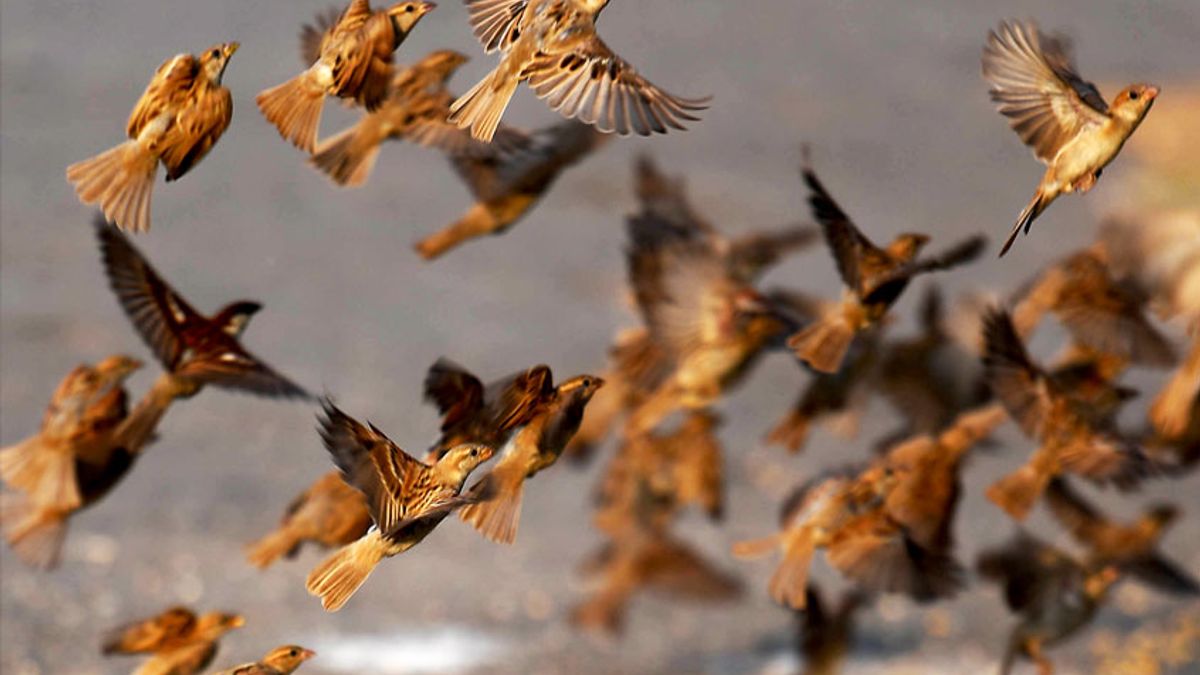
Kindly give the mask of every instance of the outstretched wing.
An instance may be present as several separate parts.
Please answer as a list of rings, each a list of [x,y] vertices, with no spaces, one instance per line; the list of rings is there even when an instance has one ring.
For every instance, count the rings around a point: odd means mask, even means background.
[[[178,108],[185,103],[194,81],[199,72],[199,62],[192,54],[179,54],[161,64],[132,111],[127,124],[127,133],[130,138],[136,138],[145,126],[164,113]]]
[[[519,21],[528,4],[528,0],[466,0],[469,13],[469,21],[475,35],[484,47],[486,53],[492,53],[498,50],[507,51],[519,36]]]

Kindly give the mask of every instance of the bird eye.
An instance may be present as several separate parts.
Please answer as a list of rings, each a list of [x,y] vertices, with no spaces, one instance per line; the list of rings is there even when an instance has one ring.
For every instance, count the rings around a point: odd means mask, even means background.
[[[477,449],[472,449],[470,452],[470,456],[474,457],[477,456],[478,452]]]
[[[293,650],[290,650],[289,655],[294,657],[298,655],[298,653],[295,649],[291,649]]]
[[[1137,91],[1130,91],[1127,97],[1131,100],[1137,100],[1139,95]]]
[[[215,59],[220,57],[220,51],[216,49],[212,49],[210,53],[211,58]]]
[[[415,7],[412,5],[408,5],[405,10],[406,12],[410,13],[414,11],[415,11]]]

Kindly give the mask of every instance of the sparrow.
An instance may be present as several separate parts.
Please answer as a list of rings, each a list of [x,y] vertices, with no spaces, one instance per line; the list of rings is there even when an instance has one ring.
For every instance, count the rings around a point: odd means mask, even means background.
[[[854,589],[843,592],[836,606],[831,606],[815,584],[810,583],[806,590],[805,611],[795,613],[797,621],[797,648],[805,664],[804,675],[834,675],[841,672],[842,664],[853,645],[855,629],[854,617],[869,601],[869,597]]]
[[[306,661],[315,656],[315,652],[296,645],[284,645],[271,650],[260,662],[249,663],[219,671],[216,675],[288,675],[296,670]]]
[[[536,410],[530,414],[528,421],[513,434],[505,445],[500,458],[487,474],[471,487],[469,497],[471,501],[459,513],[460,518],[474,527],[486,538],[497,543],[511,544],[516,538],[525,481],[556,463],[566,445],[579,427],[587,403],[605,382],[596,376],[584,374],[571,378],[553,387],[549,378],[544,381],[547,389]]]
[[[151,658],[134,671],[138,675],[189,675],[203,671],[216,656],[220,639],[225,633],[244,625],[244,618],[238,614],[210,612],[198,617],[189,609],[177,606],[168,609],[158,615],[113,629],[104,640],[102,650],[105,655],[134,654],[151,654]]]
[[[0,450],[0,477],[8,487],[20,490],[39,505],[66,510],[78,508],[82,501],[75,470],[76,462],[82,459],[94,461],[108,452],[114,441],[114,433],[129,413],[124,381],[143,365],[136,359],[123,355],[113,355],[102,360],[94,366],[83,364],[76,367],[59,384],[44,414],[40,431],[36,435]]]
[[[569,616],[571,623],[582,630],[601,635],[619,634],[623,629],[628,603],[642,590],[657,591],[675,598],[707,603],[728,602],[741,596],[742,586],[737,578],[719,569],[683,542],[666,533],[651,533],[638,530],[619,537],[607,543],[584,563],[582,572],[597,587],[587,599],[573,607]]]
[[[366,534],[372,522],[363,493],[347,484],[337,470],[322,476],[289,504],[279,527],[249,547],[246,558],[253,565],[263,570],[281,556],[294,557],[305,543],[312,542],[325,548],[340,547],[354,542]]]
[[[667,132],[669,128],[683,130],[685,121],[699,121],[695,114],[707,108],[708,98],[688,99],[669,94],[645,79],[628,63],[610,49],[599,37],[594,24],[609,0],[466,0],[472,29],[488,54],[499,51],[502,59],[498,67],[451,105],[450,121],[482,141],[490,142],[519,83],[526,81],[535,94],[564,117],[579,119],[605,133],[648,135]]]
[[[424,382],[424,398],[435,405],[442,416],[441,435],[425,456],[428,462],[435,462],[453,447],[465,443],[477,443],[501,448],[519,427],[524,426],[554,392],[551,370],[546,365],[538,365],[496,380],[485,387],[477,377],[461,366],[445,358],[441,358],[430,367]]]
[[[421,145],[437,148],[452,157],[468,156],[477,157],[500,155],[529,143],[526,134],[513,129],[501,128],[493,144],[485,144],[472,139],[469,134],[446,121],[452,97],[445,86],[458,68],[469,60],[465,54],[451,50],[437,50],[412,66],[396,70],[388,87],[386,98],[375,111],[365,112],[354,125],[319,143],[309,161],[312,165],[326,174],[338,185],[352,187],[364,184],[372,171],[381,146],[388,139],[406,140]]]
[[[1014,307],[1013,316],[1019,335],[1026,339],[1031,334],[1042,312],[1049,311],[1061,321],[1076,342],[1101,354],[1110,354],[1124,362],[1156,367],[1171,366],[1175,361],[1175,354],[1170,342],[1150,321],[1145,312],[1146,299],[1138,292],[1114,278],[1109,269],[1109,257],[1104,244],[1097,244],[1072,254],[1039,276]]]
[[[918,259],[917,255],[930,239],[926,234],[902,233],[884,248],[879,248],[868,239],[827,192],[806,159],[801,173],[810,193],[808,201],[814,217],[820,225],[825,239],[846,289],[841,302],[827,306],[820,318],[788,339],[788,346],[793,349],[797,357],[819,372],[832,373],[838,370],[854,337],[867,327],[879,323],[914,277],[920,274],[946,270],[972,261],[979,256],[987,240],[978,234],[964,240],[934,257]]]
[[[128,141],[96,156],[68,166],[65,174],[83,204],[99,204],[106,220],[122,229],[140,233],[149,230],[152,191],[159,162],[166,167],[168,182],[183,176],[210,151],[228,127],[232,116],[231,92],[221,82],[230,58],[238,49],[239,42],[218,43],[199,56],[183,53],[170,58],[160,66],[134,108],[127,124]]]
[[[97,222],[96,228],[106,274],[119,302],[142,339],[159,360],[164,368],[176,378],[192,382],[198,386],[211,385],[270,397],[291,398],[311,398],[304,390],[272,369],[242,347],[239,338],[251,319],[262,307],[258,302],[244,300],[230,303],[210,318],[200,314],[162,278],[139,251],[120,233]]]
[[[364,536],[336,551],[311,571],[306,580],[308,593],[321,598],[323,608],[330,612],[339,610],[384,558],[401,554],[419,543],[452,511],[470,502],[472,498],[459,494],[470,472],[493,455],[491,447],[477,444],[465,444],[453,448],[435,464],[426,464],[407,454],[373,425],[365,425],[350,417],[325,398],[319,433],[343,479],[365,496],[373,525]]]
[[[1124,524],[1113,522],[1099,512],[1062,479],[1054,479],[1046,491],[1046,503],[1052,515],[1070,532],[1073,537],[1089,549],[1091,562],[1097,565],[1113,565],[1128,575],[1136,577],[1166,593],[1194,595],[1200,594],[1200,583],[1185,570],[1163,556],[1157,549],[1158,541],[1180,515],[1179,509],[1169,504],[1156,504],[1132,523]]]
[[[1060,195],[1088,191],[1093,187],[1104,169],[1117,155],[1126,141],[1141,123],[1161,90],[1156,86],[1143,83],[1128,85],[1107,105],[1095,86],[1079,75],[1071,57],[1068,44],[1061,38],[1042,35],[1035,22],[1006,20],[990,33],[982,55],[982,75],[991,85],[989,93],[999,112],[1009,119],[1010,126],[1048,167],[1032,199],[1022,212],[1000,252],[1001,257],[1008,251],[1021,231],[1028,233],[1034,220]]]
[[[467,240],[485,235],[500,235],[507,231],[536,206],[565,169],[577,163],[606,142],[609,138],[590,127],[575,121],[567,121],[527,134],[504,128],[482,152],[452,154],[449,158],[455,171],[470,191],[476,201],[460,219],[416,243],[414,249],[426,260],[437,258]]]
[[[437,6],[431,2],[399,2],[383,10],[373,11],[368,0],[352,0],[333,25],[329,26],[320,40],[317,52],[305,71],[287,82],[259,93],[256,98],[259,109],[267,120],[276,127],[282,137],[310,155],[314,150],[324,99],[327,95],[355,101],[369,112],[375,111],[385,102],[392,77],[393,53],[425,14]],[[302,32],[302,46],[309,43]]]
[[[1044,648],[1066,640],[1086,626],[1106,599],[1112,586],[1119,578],[1119,573],[1113,566],[1089,567],[1054,548],[1023,533],[1003,547],[986,552],[980,556],[977,566],[981,575],[1001,585],[1008,608],[1018,615],[1018,622],[1012,631],[1000,669],[1001,675],[1011,672],[1019,655],[1033,660],[1043,675],[1053,673],[1053,664],[1044,653]]]
[[[1120,436],[1115,427],[1116,405],[1097,405],[1097,394],[1088,392],[1071,371],[1058,375],[1047,373],[1032,362],[1016,332],[1009,313],[994,308],[985,318],[984,332],[986,347],[984,360],[987,379],[996,397],[1026,434],[1040,445],[1024,466],[993,484],[986,492],[987,498],[1017,520],[1023,520],[1041,495],[1052,478],[1063,473],[1075,473],[1100,484],[1114,483],[1120,487],[1129,487],[1154,469],[1142,450]],[[1119,394],[1106,394],[1100,398],[1123,397]]]

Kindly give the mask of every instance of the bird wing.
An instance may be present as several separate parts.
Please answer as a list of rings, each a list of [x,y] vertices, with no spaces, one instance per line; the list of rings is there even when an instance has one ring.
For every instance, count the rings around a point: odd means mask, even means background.
[[[166,112],[185,105],[189,94],[199,73],[199,62],[192,54],[178,54],[161,64],[132,111],[127,124],[127,133],[130,138],[136,138],[145,126]]]
[[[1031,361],[1023,343],[1017,335],[1009,314],[1001,310],[993,310],[984,316],[985,355],[984,360],[986,377],[993,391],[1014,419],[1031,438],[1040,439],[1044,437],[1055,403],[1055,394],[1046,375]]]
[[[660,170],[656,162],[647,154],[641,154],[635,163],[635,190],[643,214],[651,214],[659,219],[665,226],[669,225],[684,230],[693,230],[698,234],[710,235],[715,231],[712,225],[698,214],[691,204],[686,193],[685,182],[682,176],[669,176]]]
[[[632,66],[617,55],[596,35],[591,20],[582,20],[560,32],[550,50],[538,52],[520,73],[538,97],[563,116],[579,119],[606,133],[649,135],[653,133],[666,133],[669,127],[685,129],[684,122],[699,120],[694,114],[707,108],[708,99],[688,99],[675,96],[659,88],[640,75]]]
[[[1160,555],[1150,555],[1127,564],[1125,569],[1128,573],[1153,586],[1168,593],[1194,595],[1200,594],[1200,582],[1189,572],[1172,561]]]
[[[827,191],[811,167],[805,165],[802,170],[803,179],[810,192],[808,200],[811,212],[820,226],[826,242],[835,261],[839,273],[847,287],[859,292],[863,277],[859,268],[860,259],[865,255],[883,256],[883,252],[863,234]]]
[[[124,653],[150,653],[156,651],[185,636],[196,626],[197,617],[192,611],[184,607],[177,606],[171,608],[152,618],[127,624],[112,630],[104,640],[102,650],[105,654]]]
[[[406,453],[375,427],[363,424],[347,415],[326,399],[323,403],[324,417],[321,421],[319,431],[326,447],[347,482],[365,495],[372,518],[381,532],[387,533],[393,531],[397,525],[411,518],[406,499],[412,487],[428,475],[429,467]]]
[[[809,226],[793,226],[778,229],[753,231],[730,240],[728,253],[731,267],[743,274],[747,281],[753,281],[785,257],[806,248],[814,242],[819,236],[816,230]]]
[[[484,387],[480,380],[464,368],[446,358],[440,358],[430,367],[424,382],[424,399],[434,403],[443,417],[441,430],[445,431],[478,411],[483,404]]]
[[[195,163],[205,156],[229,126],[232,116],[232,95],[226,87],[208,88],[189,105],[181,110],[162,142],[163,153],[161,158],[167,170],[167,181],[173,181],[186,174]]]
[[[532,418],[554,394],[554,389],[552,373],[548,366],[539,364],[515,376],[500,392],[494,412],[494,422],[498,430],[505,431],[527,424]]]
[[[166,368],[172,370],[185,350],[179,333],[185,324],[204,320],[202,316],[168,284],[163,280],[150,264],[119,230],[108,225],[101,216],[96,216],[95,225],[106,273],[119,302],[142,339]]]
[[[468,131],[448,122],[450,96],[443,91],[436,95],[422,95],[409,101],[399,127],[394,133],[413,143],[437,149],[451,157],[484,158],[503,157],[526,148],[530,142],[530,137],[525,133],[512,127],[501,125],[490,143],[483,143],[473,138]]]
[[[313,22],[304,24],[299,34],[301,59],[305,67],[310,66],[320,58],[322,47],[326,44],[326,40],[331,36],[342,15],[342,11],[332,6],[318,13]]]
[[[492,53],[498,50],[507,51],[520,35],[520,20],[530,0],[466,0],[470,23],[474,33],[484,47],[486,53]]]
[[[308,392],[232,341],[222,341],[218,348],[188,359],[174,371],[176,375],[221,387],[235,389],[258,395],[277,398],[309,398]]]
[[[1042,162],[1051,163],[1062,147],[1081,132],[1103,125],[1109,116],[1108,108],[1095,86],[1078,76],[1063,40],[1042,35],[1034,22],[1004,21],[996,31],[990,31],[982,62],[983,75],[991,84],[990,95],[1001,113],[1010,119],[1010,125]]]
[[[889,305],[896,300],[912,278],[917,275],[937,271],[943,271],[976,260],[986,246],[987,238],[981,235],[977,235],[968,238],[943,251],[939,255],[926,257],[909,264],[900,266],[880,275],[874,275],[860,290],[864,297],[864,304],[884,303]]]
[[[1056,478],[1050,484],[1045,492],[1046,503],[1053,516],[1079,541],[1090,546],[1113,530],[1114,526],[1100,514],[1062,479]]]

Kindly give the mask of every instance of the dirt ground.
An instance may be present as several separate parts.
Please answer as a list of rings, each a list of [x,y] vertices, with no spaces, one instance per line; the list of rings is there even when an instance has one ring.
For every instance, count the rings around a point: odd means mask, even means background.
[[[688,133],[615,142],[564,177],[540,208],[506,236],[470,244],[431,265],[419,261],[409,245],[466,209],[468,195],[436,152],[397,144],[385,147],[372,180],[362,189],[336,190],[260,117],[253,94],[299,72],[295,34],[326,0],[87,3],[44,0],[0,5],[0,443],[9,444],[34,431],[55,384],[73,365],[119,351],[150,359],[105,285],[89,220],[62,176],[65,166],[121,141],[125,116],[158,63],[172,54],[235,38],[243,43],[224,78],[236,101],[232,125],[210,156],[180,182],[156,186],[153,231],[135,242],[192,302],[205,312],[241,296],[265,302],[244,340],[249,348],[313,391],[332,393],[349,413],[370,419],[406,448],[421,449],[436,433],[435,413],[419,399],[426,367],[444,354],[489,377],[545,361],[561,376],[602,368],[610,336],[635,320],[623,305],[623,216],[634,207],[629,168],[637,153],[652,152],[668,171],[685,173],[696,204],[729,232],[808,219],[796,170],[801,142],[809,142],[826,185],[877,240],[915,228],[945,241],[983,230],[997,245],[1036,183],[1041,170],[991,107],[978,71],[986,30],[1004,16],[1037,16],[1045,27],[1074,35],[1080,67],[1111,96],[1122,83],[1146,79],[1164,87],[1160,106],[1169,105],[1172,87],[1200,76],[1200,5],[1194,0],[880,3],[675,0],[611,3],[600,24],[608,43],[656,83],[683,96],[714,95],[712,109]],[[805,454],[793,458],[759,440],[808,378],[790,356],[774,355],[722,406],[730,499],[723,525],[687,519],[681,534],[747,585],[742,602],[703,608],[649,597],[636,599],[622,640],[601,643],[573,631],[563,618],[584,591],[573,568],[600,540],[590,526],[588,493],[604,462],[579,470],[561,465],[529,483],[519,538],[513,547],[492,546],[456,520],[448,521],[419,548],[383,564],[343,612],[327,616],[302,585],[316,552],[261,573],[243,562],[243,546],[272,526],[290,497],[331,466],[314,430],[314,408],[211,390],[169,412],[158,442],[110,498],[73,520],[62,569],[44,575],[25,569],[7,549],[0,556],[0,669],[5,673],[110,673],[134,668],[133,661],[103,660],[96,647],[104,628],[177,602],[243,611],[249,624],[225,639],[217,666],[256,658],[277,643],[297,642],[320,652],[303,673],[782,673],[790,670],[791,619],[765,595],[770,564],[735,562],[728,545],[773,527],[778,497],[750,480],[765,462],[783,485],[833,463],[862,456],[894,419],[878,404],[856,442],[817,432]],[[932,610],[889,599],[863,619],[861,640],[847,667],[853,673],[979,673],[993,669],[1010,623],[995,589],[978,585]],[[1087,241],[1130,165],[1118,159],[1089,197],[1061,199],[1010,254],[940,278],[950,290],[1014,288],[1042,264]],[[972,461],[957,532],[964,561],[1011,534],[1013,525],[982,497],[982,489],[1031,449],[1011,424],[999,433],[1003,448]],[[1127,584],[1091,634],[1053,652],[1063,672],[1094,672],[1093,634],[1121,635],[1168,618],[1185,607]],[[435,48],[454,47],[474,56],[453,84],[460,92],[494,64],[472,40],[462,5],[446,0],[398,51],[406,63]],[[1165,541],[1170,556],[1200,572],[1200,480],[1154,482],[1132,500],[1105,495],[1103,504],[1126,516],[1151,499],[1174,500],[1189,514]],[[773,272],[767,281],[831,295],[839,288],[827,253],[816,248]],[[506,119],[525,128],[553,122],[556,116],[522,90]],[[328,103],[322,132],[329,134],[352,117]],[[1131,381],[1152,392],[1161,375],[1137,371]],[[131,381],[139,394],[157,373],[153,365]],[[1055,531],[1040,513],[1030,527],[1053,540]],[[1044,357],[1054,350],[1049,330],[1034,345]],[[836,574],[818,563],[817,579],[836,585]],[[896,308],[910,316],[919,287]]]

